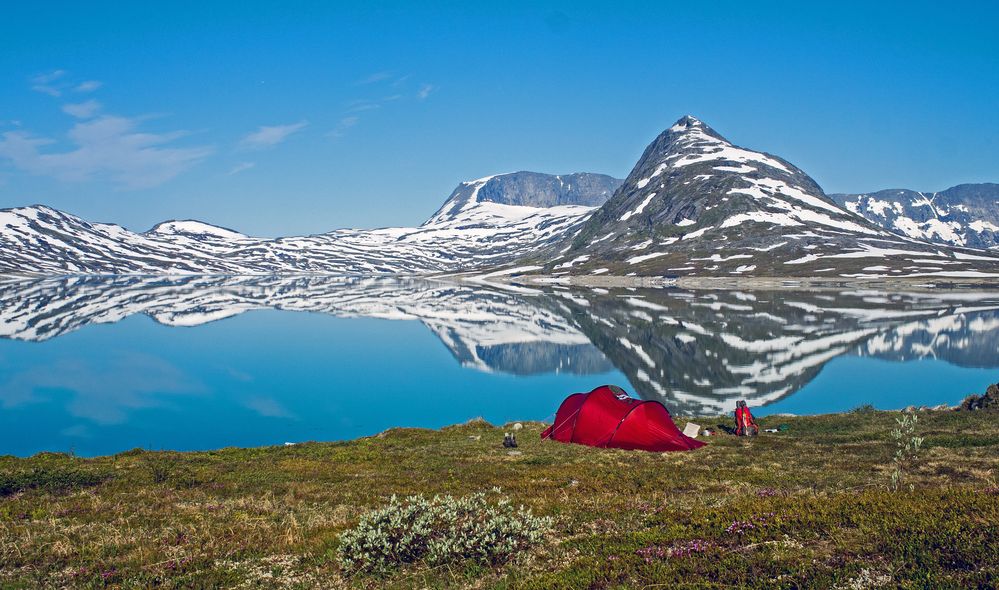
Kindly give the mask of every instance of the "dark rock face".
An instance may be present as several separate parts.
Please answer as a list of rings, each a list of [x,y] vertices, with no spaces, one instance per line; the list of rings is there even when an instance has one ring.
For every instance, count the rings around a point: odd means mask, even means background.
[[[624,181],[601,174],[577,173],[563,176],[543,174],[532,172],[519,172],[496,176],[482,187],[480,193],[480,200],[505,204],[538,207],[550,207],[562,205],[578,205],[598,207],[604,204]]]
[[[623,181],[606,175],[586,173],[577,173],[565,175],[554,175],[523,171],[497,175],[460,184],[444,204],[427,223],[431,223],[456,214],[473,202],[488,202],[507,205],[537,207],[550,207],[572,205],[598,207],[606,202]]]
[[[518,375],[536,375],[550,373],[569,373],[581,375],[587,375],[604,373],[614,370],[614,366],[593,344],[556,344],[545,342],[529,342],[477,348],[477,356],[493,369],[501,372]]]
[[[703,122],[686,115],[659,136],[647,147],[638,163],[612,198],[583,224],[579,233],[533,261],[544,262],[546,272],[662,275],[731,276],[735,275],[806,276],[907,275],[942,271],[943,266],[925,261],[938,256],[961,270],[975,266],[999,267],[999,257],[986,263],[954,262],[953,256],[931,245],[905,240],[841,208],[805,173],[780,157],[735,146]]]
[[[838,194],[830,195],[835,201],[849,210],[890,231],[903,236],[947,245],[999,250],[999,184],[989,183],[960,185],[938,192],[921,192],[905,189],[892,189],[862,194]]]

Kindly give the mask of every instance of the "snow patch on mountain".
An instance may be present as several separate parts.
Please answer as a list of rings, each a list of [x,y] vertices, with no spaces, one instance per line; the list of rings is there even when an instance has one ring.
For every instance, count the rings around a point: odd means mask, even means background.
[[[935,193],[931,193],[901,189],[893,189],[864,194],[837,194],[830,196],[851,212],[899,235],[915,239],[954,246],[999,250],[999,184],[983,183],[960,185]]]
[[[621,182],[608,176],[589,174],[557,176],[526,172],[490,176],[460,184],[436,214],[419,227],[366,230],[337,230],[318,235],[255,239],[233,230],[193,220],[175,220],[159,224],[143,234],[110,224],[91,224],[78,217],[43,206],[0,210],[0,275],[145,274],[162,275],[312,273],[352,275],[371,274],[418,274],[492,267],[507,263],[570,233],[610,196]]]
[[[826,195],[810,176],[777,156],[736,146],[694,116],[685,116],[661,134],[648,146],[622,186],[604,206],[550,254],[532,258],[534,264],[545,260],[547,272],[559,268],[570,273],[588,274],[596,268],[609,268],[611,273],[657,275],[674,272],[698,276],[726,276],[749,273],[765,276],[805,276],[825,272],[851,278],[863,269],[851,261],[890,252],[888,277],[940,272],[942,267],[924,261],[938,256],[939,247],[900,236],[846,210]],[[999,272],[999,256],[973,263],[955,258],[952,250],[944,249],[948,264],[959,266],[947,272]],[[934,215],[954,208],[937,197],[925,196],[915,205]],[[946,237],[955,229],[945,223],[930,222],[934,233]],[[869,205],[879,211],[893,210],[894,204],[880,201]],[[650,248],[653,243],[670,246],[636,256],[630,252]],[[584,254],[589,256],[584,262],[560,267]],[[720,249],[726,256],[714,256]]]

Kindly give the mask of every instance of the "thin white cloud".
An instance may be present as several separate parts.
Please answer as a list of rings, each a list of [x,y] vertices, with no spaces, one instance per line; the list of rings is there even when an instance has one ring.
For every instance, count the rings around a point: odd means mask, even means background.
[[[369,85],[387,80],[393,77],[393,73],[390,71],[381,71],[379,72],[375,72],[355,82],[355,85]]]
[[[45,85],[33,85],[32,90],[54,97],[60,97],[62,93],[61,90],[51,86]]]
[[[92,92],[100,88],[104,84],[100,81],[96,80],[87,80],[77,85],[74,89],[75,92],[82,93],[87,93]]]
[[[382,108],[386,104],[404,99],[406,95],[397,93],[373,99],[372,98],[356,99],[347,103],[344,113],[355,113],[378,109]]]
[[[58,69],[47,73],[36,75],[30,79],[32,90],[52,96],[57,97],[61,95],[61,88],[53,84],[65,76],[66,70]]]
[[[252,168],[257,164],[254,162],[240,162],[233,166],[227,174],[228,175],[234,175]]]
[[[212,146],[174,147],[169,145],[187,134],[182,131],[159,133],[142,132],[138,128],[143,119],[103,115],[94,119],[77,122],[68,131],[67,138],[73,147],[67,150],[49,150],[57,141],[51,138],[39,137],[23,131],[10,131],[0,134],[0,160],[6,159],[17,169],[34,175],[47,176],[68,182],[80,182],[106,178],[121,189],[137,189],[155,186],[167,181],[202,161],[215,151]]]
[[[436,90],[436,86],[431,84],[423,83],[420,87],[416,95],[417,99],[422,101],[428,98],[430,94]]]
[[[52,71],[34,76],[29,79],[32,90],[55,97],[60,97],[65,92],[72,91],[78,93],[88,93],[96,91],[104,85],[100,80],[87,80],[77,83],[67,79],[67,70],[58,69]]]
[[[337,125],[328,135],[335,138],[344,136],[347,130],[359,123],[360,119],[358,116],[348,116],[342,118]]]
[[[275,418],[296,418],[296,416],[274,398],[262,396],[252,396],[244,402],[244,406],[254,412],[264,417]]]
[[[53,82],[65,76],[67,72],[62,69],[58,69],[45,73],[36,75],[30,80],[34,83],[39,84],[45,84]]]
[[[241,139],[239,143],[240,147],[246,149],[261,149],[277,145],[285,141],[289,136],[305,127],[308,124],[305,120],[300,122],[291,124],[270,126],[261,126],[255,131],[248,134]]]
[[[372,74],[354,84],[363,85],[382,83],[378,87],[383,91],[383,96],[376,98],[367,98],[357,99],[347,103],[343,112],[343,116],[334,128],[327,133],[327,137],[336,138],[343,137],[351,127],[355,126],[360,120],[356,113],[371,111],[387,107],[390,103],[404,101],[409,103],[413,100],[424,101],[438,89],[434,84],[422,83],[415,91],[410,83],[411,75],[397,76],[388,70]],[[385,94],[385,92],[395,92],[392,94]]]
[[[73,103],[63,105],[62,110],[66,113],[74,117],[81,119],[86,119],[91,118],[99,112],[102,105],[97,101],[92,99],[81,103]]]
[[[350,102],[348,105],[345,112],[349,113],[356,112],[360,112],[378,109],[382,106],[379,102],[368,99],[361,99]]]

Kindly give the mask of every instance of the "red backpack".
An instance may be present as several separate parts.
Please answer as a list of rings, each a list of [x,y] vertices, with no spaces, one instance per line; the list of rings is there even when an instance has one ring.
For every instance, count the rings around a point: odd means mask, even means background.
[[[739,436],[754,436],[758,434],[759,428],[756,423],[749,408],[744,402],[740,401],[735,412],[736,425],[735,434]]]

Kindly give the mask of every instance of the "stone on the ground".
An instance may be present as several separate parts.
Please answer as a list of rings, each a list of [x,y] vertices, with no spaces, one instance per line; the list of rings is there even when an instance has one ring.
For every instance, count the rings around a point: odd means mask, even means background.
[[[977,395],[973,394],[967,397],[962,403],[960,407],[963,410],[972,411],[990,409],[999,409],[999,384],[993,384],[988,387],[983,395]]]

